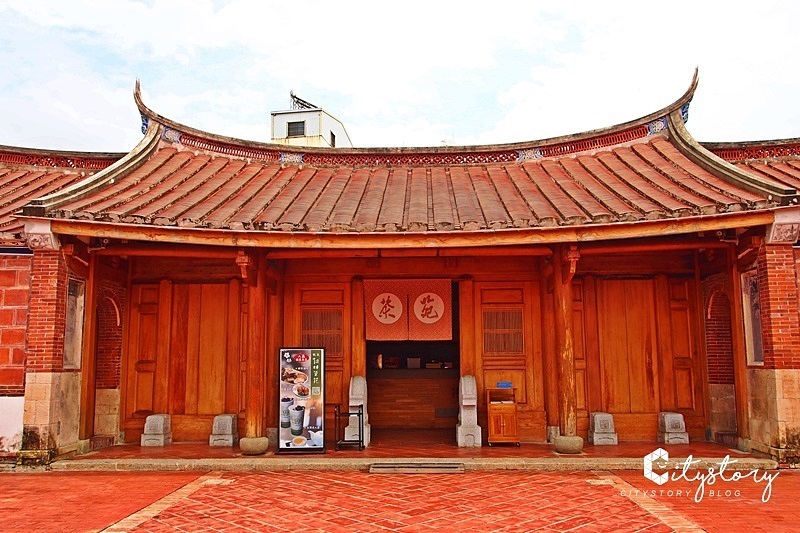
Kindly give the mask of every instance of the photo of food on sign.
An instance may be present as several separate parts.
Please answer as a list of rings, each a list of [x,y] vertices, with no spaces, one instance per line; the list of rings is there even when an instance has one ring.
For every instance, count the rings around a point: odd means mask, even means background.
[[[279,352],[279,409],[278,446],[277,453],[314,453],[324,452],[324,348],[281,348]]]

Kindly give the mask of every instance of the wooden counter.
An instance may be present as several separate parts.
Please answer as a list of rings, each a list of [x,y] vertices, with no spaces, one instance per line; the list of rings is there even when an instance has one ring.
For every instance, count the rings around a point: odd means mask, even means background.
[[[454,428],[457,422],[459,369],[374,369],[367,372],[369,421],[374,428]]]

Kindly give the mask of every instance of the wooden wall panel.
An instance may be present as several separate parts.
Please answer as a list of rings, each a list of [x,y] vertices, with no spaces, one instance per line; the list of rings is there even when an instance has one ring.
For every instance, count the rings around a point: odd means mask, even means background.
[[[186,414],[198,414],[198,399],[200,394],[199,375],[200,346],[199,339],[201,303],[201,286],[196,284],[188,285],[189,308],[186,316],[173,316],[174,321],[187,321],[187,338],[185,342],[187,349],[187,359],[186,374],[183,379],[186,384],[185,395]]]
[[[587,378],[587,343],[585,327],[583,285],[583,280],[573,280],[572,295],[573,293],[573,342],[576,388],[576,402],[577,414],[579,418],[584,418],[588,417],[588,407],[587,388],[586,384]]]
[[[190,320],[172,320],[172,341],[170,365],[170,412],[174,414],[186,414],[186,381],[188,348],[187,344],[189,337],[188,331]],[[189,285],[179,284],[174,287],[173,297],[174,315],[181,317],[188,317],[190,308],[189,295]]]

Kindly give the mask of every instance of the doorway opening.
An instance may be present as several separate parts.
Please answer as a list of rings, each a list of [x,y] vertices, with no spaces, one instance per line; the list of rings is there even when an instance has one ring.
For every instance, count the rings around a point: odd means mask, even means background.
[[[451,294],[452,339],[443,341],[366,341],[368,366],[367,377],[369,392],[369,416],[374,438],[380,439],[381,430],[387,430],[387,436],[399,430],[454,430],[458,419],[458,389],[460,373],[459,366],[459,307],[457,283],[453,283]]]

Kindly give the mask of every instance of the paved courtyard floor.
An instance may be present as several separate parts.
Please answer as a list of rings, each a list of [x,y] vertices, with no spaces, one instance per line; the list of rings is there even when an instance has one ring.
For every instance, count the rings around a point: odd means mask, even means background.
[[[333,532],[338,531],[645,531],[649,532],[686,531],[796,531],[800,496],[800,470],[781,470],[772,483],[768,502],[763,501],[767,482],[755,483],[751,477],[735,481],[706,484],[702,500],[696,501],[698,481],[670,481],[660,486],[645,478],[640,471],[469,471],[463,474],[371,474],[359,471],[301,471],[265,472],[17,472],[0,474],[0,527],[4,531],[259,531]]]

